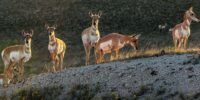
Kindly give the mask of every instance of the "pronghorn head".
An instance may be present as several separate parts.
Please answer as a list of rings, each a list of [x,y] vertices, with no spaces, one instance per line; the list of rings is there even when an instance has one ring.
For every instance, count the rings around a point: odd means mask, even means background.
[[[92,19],[92,26],[98,27],[99,19],[101,17],[102,13],[103,12],[99,11],[98,14],[95,14],[91,12],[89,12],[89,15]]]
[[[185,12],[184,19],[190,19],[188,20],[199,22],[200,21],[196,16],[196,15],[193,11],[193,7],[190,7],[189,10],[188,10]]]
[[[25,38],[24,41],[25,41],[25,45],[28,46],[30,46],[33,34],[33,30],[32,29],[29,31],[24,31],[23,29],[22,34]]]
[[[50,26],[46,24],[45,26],[48,32],[49,36],[54,36],[55,34],[56,25],[54,25],[50,27]]]
[[[141,36],[141,34],[137,34],[136,36],[135,34],[130,36],[131,38],[130,42],[129,42],[131,46],[137,50],[139,49],[139,45],[138,41],[140,36]]]

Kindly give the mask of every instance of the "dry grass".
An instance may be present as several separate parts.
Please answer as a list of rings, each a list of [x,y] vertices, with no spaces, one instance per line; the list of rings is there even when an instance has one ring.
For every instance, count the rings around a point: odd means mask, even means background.
[[[158,48],[152,49],[148,49],[144,50],[144,49],[142,50],[129,52],[123,51],[120,53],[119,54],[119,59],[114,58],[116,57],[111,57],[113,58],[112,60],[108,59],[106,59],[105,63],[106,62],[108,62],[120,60],[132,59],[141,58],[147,57],[158,56],[168,54],[177,54],[192,53],[196,53],[200,52],[200,48],[195,47],[197,48],[182,49],[176,49],[172,47],[164,47],[166,48],[162,48],[156,49]],[[108,58],[110,57],[106,57]]]

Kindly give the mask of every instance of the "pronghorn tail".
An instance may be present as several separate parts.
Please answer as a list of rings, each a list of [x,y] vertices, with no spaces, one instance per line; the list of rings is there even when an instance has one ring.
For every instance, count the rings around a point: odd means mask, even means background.
[[[169,32],[172,32],[173,30],[173,28],[171,28],[170,27]]]

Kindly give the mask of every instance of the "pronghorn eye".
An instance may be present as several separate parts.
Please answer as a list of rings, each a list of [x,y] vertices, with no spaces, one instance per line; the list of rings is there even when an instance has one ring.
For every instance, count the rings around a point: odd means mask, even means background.
[[[195,14],[192,13],[191,15],[193,16]]]

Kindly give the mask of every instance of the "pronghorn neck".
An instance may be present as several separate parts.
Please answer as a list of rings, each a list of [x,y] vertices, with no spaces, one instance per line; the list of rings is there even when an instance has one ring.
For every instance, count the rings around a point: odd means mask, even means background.
[[[54,31],[53,35],[49,36],[49,42],[50,44],[54,44],[56,42],[56,38],[55,33]]]
[[[98,30],[98,24],[94,25],[92,23],[92,28],[96,30]]]
[[[27,53],[31,53],[31,42],[30,44],[25,44],[24,46],[26,54]]]
[[[183,26],[189,27],[191,23],[191,19],[187,19],[189,18],[185,19],[183,23],[185,25]]]

